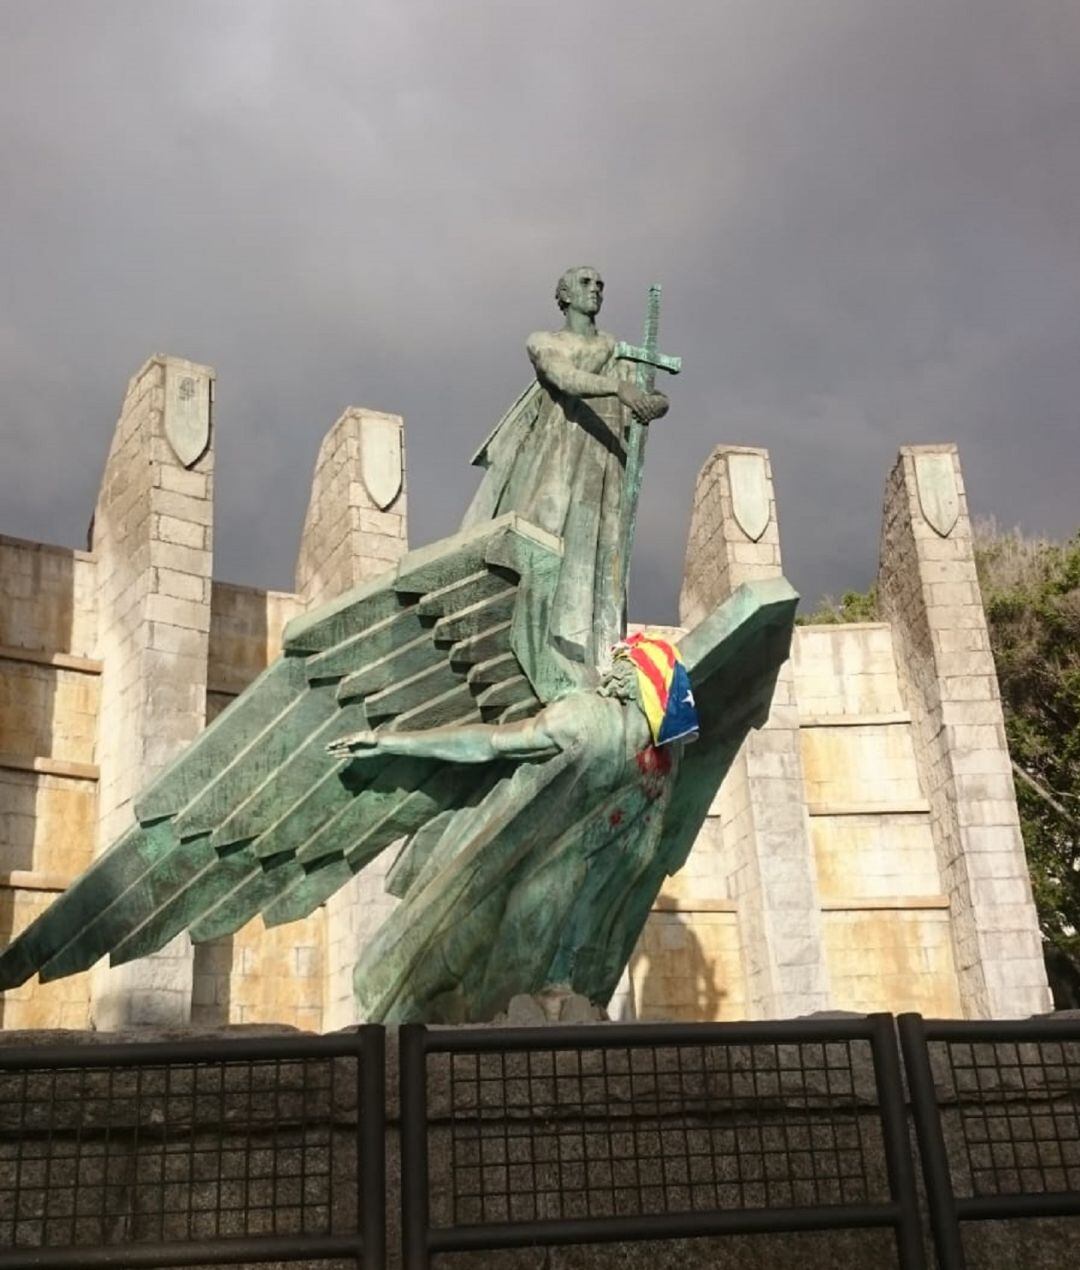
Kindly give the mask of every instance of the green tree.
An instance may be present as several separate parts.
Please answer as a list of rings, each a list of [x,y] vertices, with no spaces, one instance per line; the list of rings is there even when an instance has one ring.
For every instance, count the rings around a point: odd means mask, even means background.
[[[1080,532],[1064,544],[1025,536],[1018,530],[1001,532],[991,521],[975,526],[976,560],[1001,692],[1026,852],[1042,931],[1049,944],[1080,966]]]
[[[845,591],[838,602],[830,595],[823,596],[813,613],[798,616],[797,625],[824,624],[843,624],[878,620],[876,588],[872,586],[867,592]]]

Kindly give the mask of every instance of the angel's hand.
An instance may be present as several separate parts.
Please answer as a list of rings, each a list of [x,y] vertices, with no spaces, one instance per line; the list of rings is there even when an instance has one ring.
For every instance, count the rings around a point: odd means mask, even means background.
[[[378,734],[370,730],[366,730],[342,737],[328,744],[326,748],[328,753],[335,757],[363,757],[372,755],[378,752],[379,740]]]

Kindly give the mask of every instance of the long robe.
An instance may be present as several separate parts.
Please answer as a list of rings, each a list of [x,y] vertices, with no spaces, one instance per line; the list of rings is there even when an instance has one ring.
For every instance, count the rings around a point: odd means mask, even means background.
[[[363,951],[354,974],[355,995],[365,1018],[381,1021],[476,1022],[492,1018],[516,993],[564,983],[602,1005],[610,999],[669,867],[664,821],[681,764],[681,743],[658,751],[652,747],[647,723],[637,704],[577,693],[549,707],[549,730],[559,743],[561,752],[542,761],[520,761],[511,775],[496,784],[478,807],[454,819],[402,902]]]
[[[472,460],[487,470],[463,521],[462,529],[512,511],[563,540],[564,555],[553,610],[550,638],[555,649],[571,661],[592,669],[624,633],[623,539],[626,516],[626,446],[629,415],[616,397],[580,399],[537,380],[517,400]],[[601,375],[630,378],[633,366],[615,357],[616,340],[604,334],[598,338],[571,340],[560,350],[578,369]]]

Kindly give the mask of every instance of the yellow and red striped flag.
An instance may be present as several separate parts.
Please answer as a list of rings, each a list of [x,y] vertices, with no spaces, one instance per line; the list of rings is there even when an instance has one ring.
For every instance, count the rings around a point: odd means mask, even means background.
[[[649,724],[654,744],[659,746],[682,740],[695,740],[700,729],[689,677],[676,646],[658,636],[646,632],[632,635],[615,647],[615,657],[629,660],[636,669],[640,702]]]

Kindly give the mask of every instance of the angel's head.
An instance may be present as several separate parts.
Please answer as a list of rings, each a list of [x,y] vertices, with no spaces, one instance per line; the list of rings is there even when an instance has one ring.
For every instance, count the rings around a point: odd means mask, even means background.
[[[616,657],[609,670],[604,673],[597,690],[600,695],[626,702],[639,703],[637,673],[632,663],[624,657]]]

